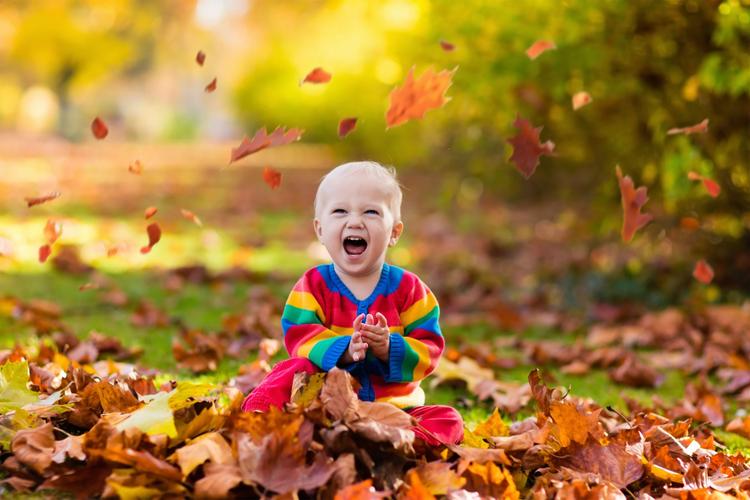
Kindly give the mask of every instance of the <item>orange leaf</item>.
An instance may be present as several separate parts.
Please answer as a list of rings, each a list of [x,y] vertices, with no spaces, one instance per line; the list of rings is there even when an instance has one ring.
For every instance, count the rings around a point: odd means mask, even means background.
[[[553,41],[541,40],[536,40],[526,51],[526,53],[529,58],[533,60],[535,59],[544,52],[551,49],[556,49],[556,45]]]
[[[378,493],[372,485],[372,479],[369,479],[353,484],[339,490],[335,495],[334,500],[374,500],[384,498],[388,496],[386,493]]]
[[[320,84],[330,82],[332,75],[324,70],[320,67],[316,67],[309,73],[305,77],[300,84],[307,83],[311,83]]]
[[[140,251],[143,254],[149,253],[154,245],[160,241],[161,237],[161,231],[160,226],[156,223],[151,223],[147,228],[147,232],[149,239],[148,245],[141,248]]]
[[[704,185],[710,196],[715,198],[720,194],[721,190],[720,185],[711,179],[704,177],[702,180]]]
[[[279,188],[281,181],[282,174],[274,169],[270,167],[264,167],[263,174],[263,179],[265,183],[273,189]]]
[[[106,124],[99,117],[95,117],[91,124],[91,129],[94,136],[98,139],[103,139],[107,136],[108,132],[108,128]]]
[[[210,93],[216,90],[217,83],[217,79],[216,77],[204,88],[205,92]]]
[[[338,127],[338,134],[340,138],[342,138],[349,134],[356,127],[357,119],[355,116],[350,118],[345,118],[340,121]]]
[[[146,208],[144,212],[144,216],[146,220],[150,218],[156,214],[158,210],[156,207],[152,206]]]
[[[98,289],[99,285],[95,283],[88,282],[79,286],[79,291],[83,291],[91,289]]]
[[[680,221],[680,225],[682,228],[690,231],[700,229],[700,222],[697,218],[691,217],[682,217]]]
[[[539,164],[539,157],[542,155],[552,155],[555,147],[554,143],[548,140],[544,144],[540,143],[540,133],[543,127],[534,128],[530,122],[517,115],[516,119],[513,124],[519,131],[516,135],[507,140],[513,146],[514,149],[509,161],[514,162],[517,168],[526,179],[530,178]]]
[[[269,136],[264,128],[258,130],[255,134],[252,139],[244,138],[239,146],[231,149],[230,163],[238,160],[268,147],[278,146],[290,143],[299,140],[303,132],[302,129],[293,128],[286,131],[281,127],[277,127]]]
[[[667,131],[667,135],[683,134],[687,135],[697,133],[706,133],[708,130],[708,125],[709,121],[707,118],[699,123],[694,125],[680,128],[672,128]]]
[[[386,115],[387,128],[395,127],[412,119],[422,118],[429,109],[438,109],[451,99],[444,95],[452,83],[452,78],[456,70],[443,70],[436,74],[432,69],[426,70],[418,79],[414,80],[414,69],[412,66],[403,85],[399,88],[395,88],[390,95],[390,105]]]
[[[573,95],[572,100],[572,106],[575,111],[586,105],[590,103],[592,99],[589,93],[583,91],[577,93]]]
[[[700,259],[696,264],[693,271],[693,277],[704,284],[708,284],[712,281],[714,276],[714,272],[711,266],[703,259]]]
[[[139,160],[135,160],[135,162],[131,163],[128,167],[128,171],[134,174],[139,175],[141,174],[143,170],[143,166]]]
[[[47,259],[51,253],[51,247],[48,243],[39,247],[38,255],[38,259],[40,263],[44,263]]]
[[[205,53],[199,50],[196,55],[196,61],[198,65],[203,66],[205,59]]]
[[[59,197],[62,193],[56,191],[37,197],[26,197],[24,198],[27,203],[27,206],[30,207],[44,203],[55,199]]]
[[[647,188],[643,186],[635,189],[632,179],[628,176],[623,177],[619,166],[616,166],[616,172],[620,188],[623,211],[623,222],[621,234],[623,241],[627,242],[631,240],[635,232],[643,227],[650,222],[654,217],[650,214],[643,214],[639,212],[648,200],[647,192]]]
[[[190,211],[185,209],[181,209],[181,213],[183,217],[189,220],[190,220],[200,227],[202,227],[202,223],[200,219],[199,219],[197,215]]]
[[[455,50],[455,45],[451,43],[441,39],[440,44],[441,48],[445,51],[448,52]]]
[[[51,245],[59,238],[62,232],[62,226],[61,222],[50,219],[46,222],[44,230],[43,229],[44,236],[48,244]]]

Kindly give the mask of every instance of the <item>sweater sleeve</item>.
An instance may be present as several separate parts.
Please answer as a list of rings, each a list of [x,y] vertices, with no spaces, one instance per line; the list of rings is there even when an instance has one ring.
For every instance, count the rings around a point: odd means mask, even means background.
[[[334,367],[348,346],[351,336],[339,334],[325,326],[326,319],[321,305],[322,299],[321,294],[316,292],[313,284],[314,278],[309,271],[296,283],[286,302],[282,316],[282,325],[285,346],[290,356],[307,358],[324,371],[328,371]]]
[[[424,283],[414,276],[411,284],[403,283],[412,288],[406,292],[406,299],[399,314],[404,330],[403,335],[396,333],[390,333],[390,349],[387,374],[385,378],[385,382],[407,382],[421,380],[431,373],[436,367],[445,345],[439,324],[439,306],[434,295]]]

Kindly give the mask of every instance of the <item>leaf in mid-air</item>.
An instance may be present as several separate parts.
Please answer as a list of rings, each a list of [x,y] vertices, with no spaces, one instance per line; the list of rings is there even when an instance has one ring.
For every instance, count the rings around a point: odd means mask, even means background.
[[[303,132],[303,129],[293,128],[287,131],[282,127],[278,127],[269,135],[264,127],[256,132],[251,140],[246,135],[238,147],[232,148],[231,152],[230,163],[231,163],[266,148],[283,145],[299,140]]]
[[[196,224],[197,226],[202,227],[202,223],[200,219],[196,214],[189,210],[185,209],[180,209],[181,213],[182,216]]]
[[[708,130],[708,125],[709,121],[707,117],[706,119],[695,125],[679,128],[672,128],[667,131],[667,135],[683,134],[688,135],[698,133],[706,133]]]
[[[444,40],[440,40],[440,45],[443,50],[447,52],[451,52],[451,51],[455,50],[455,45],[449,42]]]
[[[26,197],[24,198],[27,203],[27,206],[30,207],[44,203],[58,198],[61,194],[58,190],[38,197]]]
[[[100,139],[104,139],[108,134],[108,128],[104,121],[98,117],[95,117],[91,124],[91,129],[93,134],[95,138]]]
[[[141,164],[140,160],[136,160],[128,166],[128,171],[136,175],[140,175],[142,173],[143,169],[142,162]]]
[[[344,137],[354,130],[355,126],[356,128],[357,118],[355,117],[351,117],[349,118],[345,118],[340,121],[338,127],[338,133],[340,139]]]
[[[203,65],[205,61],[205,57],[206,57],[204,52],[199,50],[196,55],[196,58],[195,58],[198,65],[203,66]]]
[[[215,78],[208,84],[207,84],[205,88],[204,87],[205,92],[210,93],[216,90],[217,84],[217,78]]]
[[[557,48],[553,41],[543,40],[536,40],[526,51],[527,56],[532,60],[536,59],[540,55],[546,51]]]
[[[711,179],[701,175],[691,170],[688,174],[688,179],[702,181],[703,184],[710,196],[716,198],[721,192],[721,186],[715,181]]]
[[[332,75],[320,67],[316,67],[306,75],[300,84],[306,83],[310,83],[319,84],[330,82]]]
[[[693,272],[693,277],[704,284],[708,284],[712,281],[714,276],[714,272],[711,266],[703,259],[700,259],[695,265]]]
[[[540,143],[540,133],[543,127],[535,127],[528,121],[517,115],[516,119],[513,124],[519,131],[516,135],[507,140],[513,147],[513,154],[508,160],[515,163],[516,167],[526,179],[530,178],[539,164],[539,157],[542,155],[553,155],[555,144],[549,140],[544,143]]]
[[[412,119],[422,118],[427,111],[441,107],[451,99],[444,94],[452,83],[452,78],[456,70],[445,70],[435,73],[432,69],[428,69],[418,78],[414,79],[414,69],[412,66],[403,85],[393,90],[390,95],[390,104],[386,114],[387,129],[404,123]]]
[[[584,91],[582,91],[573,95],[572,100],[572,106],[575,111],[586,105],[590,103],[592,99],[589,93]]]
[[[620,168],[618,165],[616,169],[621,195],[621,200],[623,211],[623,223],[621,233],[623,241],[627,242],[631,240],[635,232],[642,228],[652,220],[653,216],[650,214],[641,213],[642,208],[648,200],[647,189],[644,185],[636,189],[632,179],[628,176],[623,176]]]
[[[146,208],[144,212],[144,216],[146,220],[150,218],[156,214],[158,210],[155,206],[150,206]]]
[[[156,223],[151,223],[147,228],[147,232],[149,239],[148,245],[141,248],[140,251],[143,254],[149,253],[154,245],[161,239],[161,231],[160,226]]]
[[[268,166],[264,167],[263,174],[263,179],[266,184],[273,189],[278,188],[281,182],[282,174],[276,170]]]

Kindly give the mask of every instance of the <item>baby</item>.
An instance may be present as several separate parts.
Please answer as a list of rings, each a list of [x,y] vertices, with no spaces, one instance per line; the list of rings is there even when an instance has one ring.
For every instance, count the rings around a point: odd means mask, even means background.
[[[319,240],[326,248],[333,262],[307,270],[290,293],[282,317],[285,346],[291,357],[277,364],[256,389],[246,397],[242,408],[247,411],[266,411],[270,405],[281,407],[290,400],[294,375],[298,372],[314,373],[339,367],[348,371],[361,385],[358,395],[361,400],[392,403],[410,413],[418,423],[414,430],[417,437],[429,445],[456,444],[463,439],[463,422],[459,413],[449,406],[423,406],[426,398],[419,382],[435,369],[445,344],[438,322],[439,308],[435,297],[427,286],[413,273],[385,263],[387,249],[396,244],[404,228],[400,212],[402,193],[393,169],[384,167],[377,163],[364,161],[342,164],[331,171],[321,180],[315,199],[314,230]]]

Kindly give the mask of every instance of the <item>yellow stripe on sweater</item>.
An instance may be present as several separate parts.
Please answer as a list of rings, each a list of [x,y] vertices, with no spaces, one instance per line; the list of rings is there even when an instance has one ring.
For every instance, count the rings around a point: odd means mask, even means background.
[[[427,346],[419,340],[407,336],[403,338],[407,344],[416,352],[419,357],[419,361],[413,370],[413,376],[412,380],[416,381],[424,378],[426,372],[429,368],[430,364],[430,355]]]
[[[298,308],[307,310],[314,311],[323,324],[325,321],[325,316],[320,305],[312,294],[308,292],[292,291],[287,300],[287,304],[291,305]]]
[[[405,327],[417,320],[425,316],[437,306],[437,301],[434,295],[430,292],[410,306],[404,313],[400,314],[400,316],[402,323]]]
[[[298,357],[309,357],[310,352],[315,346],[320,341],[340,336],[333,331],[329,329],[324,329],[323,331],[308,340],[298,348],[296,355]]]

